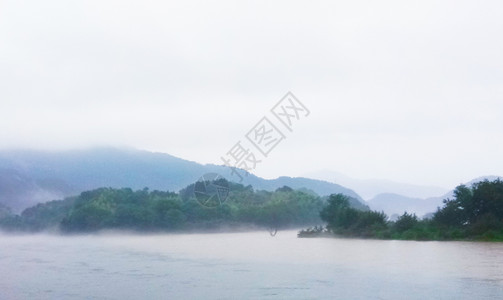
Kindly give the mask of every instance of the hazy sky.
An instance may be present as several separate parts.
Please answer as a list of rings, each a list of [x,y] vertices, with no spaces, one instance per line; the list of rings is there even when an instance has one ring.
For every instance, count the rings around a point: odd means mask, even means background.
[[[121,145],[163,152],[199,162],[221,164],[220,158],[237,142],[246,140],[245,135],[288,91],[292,91],[310,111],[310,115],[296,122],[293,132],[284,131],[286,138],[257,167],[255,173],[260,176],[298,175],[321,169],[330,169],[358,178],[381,178],[449,187],[482,175],[503,175],[503,1],[154,1],[1,1],[0,5],[0,148],[66,149],[102,145]]]

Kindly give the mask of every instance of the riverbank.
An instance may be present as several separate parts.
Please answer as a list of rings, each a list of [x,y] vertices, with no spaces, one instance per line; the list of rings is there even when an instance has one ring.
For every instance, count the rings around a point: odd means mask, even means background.
[[[485,242],[503,242],[503,231],[498,232],[496,231],[489,231],[479,235],[473,236],[469,236],[458,231],[454,232],[442,232],[436,231],[426,232],[408,231],[400,233],[393,233],[383,231],[377,232],[373,235],[358,235],[340,231],[337,233],[331,232],[325,228],[319,227],[314,227],[305,229],[299,231],[297,235],[298,238],[346,238],[365,239],[388,240],[397,240],[428,241],[462,241]]]

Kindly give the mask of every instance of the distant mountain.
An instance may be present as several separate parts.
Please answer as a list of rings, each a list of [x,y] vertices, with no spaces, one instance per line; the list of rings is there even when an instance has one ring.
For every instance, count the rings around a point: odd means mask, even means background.
[[[433,197],[447,193],[448,189],[432,186],[424,186],[379,179],[357,179],[349,177],[337,172],[325,170],[305,174],[306,177],[323,180],[339,184],[347,187],[355,191],[366,200],[368,200],[380,194],[387,193],[402,195],[413,198],[424,198]]]
[[[384,211],[389,216],[396,214],[401,215],[406,211],[409,213],[414,213],[418,216],[421,217],[429,213],[435,212],[438,207],[443,207],[443,199],[452,199],[454,195],[454,190],[452,190],[439,197],[420,198],[408,197],[407,196],[390,193],[386,193],[380,194],[367,201],[367,203],[372,210]],[[485,176],[477,178],[465,183],[465,185],[469,186],[487,179],[487,180],[492,181],[503,177],[495,176]]]
[[[372,210],[383,211],[389,216],[395,214],[402,215],[404,212],[413,213],[420,217],[428,213],[436,211],[436,208],[442,206],[442,202],[443,198],[440,197],[436,198],[420,199],[422,198],[414,198],[396,194],[388,193],[382,193],[367,201],[367,203]]]
[[[10,207],[16,213],[37,203],[61,198],[100,187],[104,187],[141,189],[147,187],[151,189],[177,191],[196,181],[203,175],[207,173],[217,173],[232,181],[238,181],[236,176],[232,177],[230,168],[224,166],[210,165],[204,165],[165,154],[131,149],[101,148],[94,149],[53,152],[48,152],[28,150],[0,151],[0,203]],[[322,196],[334,193],[342,193],[363,202],[362,198],[353,191],[340,185],[328,182],[306,178],[281,177],[271,180],[263,179],[252,174],[244,175],[242,185],[252,185],[255,189],[274,190],[285,185],[295,189],[305,188],[313,191]]]

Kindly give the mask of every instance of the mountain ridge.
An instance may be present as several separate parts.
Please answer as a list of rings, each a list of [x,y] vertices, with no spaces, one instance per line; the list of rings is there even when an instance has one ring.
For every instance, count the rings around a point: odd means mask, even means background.
[[[140,189],[147,187],[151,189],[177,191],[196,181],[206,173],[217,173],[232,181],[237,181],[230,177],[231,169],[225,166],[210,164],[205,165],[173,156],[169,154],[126,148],[101,147],[88,149],[59,151],[17,150],[0,150],[0,202],[17,212],[38,203],[75,195],[83,191],[103,187],[107,187]],[[306,188],[312,190],[321,196],[337,193],[342,193],[356,199],[364,205],[364,201],[356,192],[343,186],[325,181],[307,178],[282,176],[275,179],[263,179],[248,172],[240,184],[253,186],[254,189],[273,190],[286,185],[295,189]],[[18,185],[12,184],[15,178],[19,179]]]

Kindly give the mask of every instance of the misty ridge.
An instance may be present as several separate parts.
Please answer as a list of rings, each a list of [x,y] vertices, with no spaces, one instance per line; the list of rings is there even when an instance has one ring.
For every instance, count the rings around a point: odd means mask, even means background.
[[[24,209],[41,202],[60,199],[64,197],[77,195],[84,191],[103,187],[141,189],[146,187],[152,190],[171,191],[178,191],[195,182],[203,175],[209,173],[217,173],[232,180],[231,170],[227,166],[210,165],[203,165],[171,156],[167,154],[129,149],[105,148],[97,148],[89,150],[79,150],[59,152],[27,151],[0,151],[0,203],[11,208],[14,212],[19,213]],[[263,179],[250,173],[240,183],[246,186],[251,185],[254,189],[272,191],[283,186],[288,186],[294,189],[308,189],[323,197],[335,193],[342,193],[363,202],[362,198],[355,192],[340,185],[324,181],[305,178],[282,177],[272,180]]]
[[[237,183],[221,177],[227,188],[225,202],[211,207],[199,204],[194,193],[197,177],[202,173],[229,173],[229,167],[213,165],[203,165],[164,154],[130,149],[96,148],[88,150],[57,152],[21,151],[2,151],[0,157],[0,187],[0,225],[4,230],[33,232],[46,231],[72,233],[108,230],[131,230],[145,232],[168,231],[205,231],[224,230],[229,231],[258,229],[271,231],[307,227],[312,228],[301,232],[301,236],[317,236],[328,233],[365,237],[427,239],[449,239],[466,237],[468,233],[460,234],[412,235],[411,230],[422,224],[424,233],[436,230],[428,221],[439,219],[446,203],[458,197],[457,189],[442,196],[425,199],[413,198],[395,194],[380,194],[366,202],[354,190],[332,183],[316,179],[283,177],[272,180],[267,180],[250,174],[244,177],[243,183]],[[472,180],[467,185],[473,187],[488,181],[498,184],[499,177],[489,176]],[[404,222],[409,226],[408,236],[398,235],[392,229]],[[334,229],[333,221],[342,219],[352,220],[343,231]],[[341,217],[341,210],[350,212],[349,216]]]
[[[212,208],[204,207],[194,199],[194,183],[201,174],[211,172],[228,173],[230,168],[213,165],[202,165],[163,154],[127,149],[100,148],[91,150],[54,153],[27,151],[3,152],[0,158],[0,164],[5,172],[4,187],[15,181],[13,188],[3,190],[2,200],[3,227],[13,230],[81,232],[112,229],[151,231],[162,230],[215,230],[225,228],[232,230],[247,228],[281,229],[319,224],[319,213],[324,198],[319,196],[342,192],[351,197],[351,204],[358,209],[368,209],[361,198],[353,191],[335,184],[312,179],[283,177],[273,180],[266,180],[250,174],[244,178],[243,184],[229,182],[229,195],[224,204]],[[60,200],[36,202],[37,198],[27,196],[41,194],[48,197],[55,194],[63,195]],[[12,215],[10,207],[16,207],[20,216]]]
[[[0,203],[8,207],[15,213],[20,213],[25,209],[37,204],[70,196],[75,196],[85,191],[103,187],[141,189],[146,187],[152,190],[171,191],[178,191],[193,183],[203,174],[212,173],[220,174],[232,181],[231,171],[228,167],[209,164],[205,165],[175,157],[168,154],[121,148],[102,147],[85,150],[57,151],[52,152],[29,150],[0,150]],[[437,207],[441,206],[444,199],[452,197],[452,192],[441,188],[404,184],[387,181],[355,180],[334,172],[326,172],[309,173],[303,178],[282,177],[272,180],[264,179],[249,173],[240,183],[246,186],[250,185],[257,190],[272,191],[283,186],[288,186],[294,189],[307,189],[321,196],[327,196],[331,194],[341,193],[356,199],[373,210],[383,211],[389,215],[400,214],[406,211],[421,216],[435,211]],[[464,183],[468,185],[485,180],[496,180],[499,176],[483,176]],[[426,197],[414,196],[415,192]],[[360,190],[365,196],[360,196]]]

